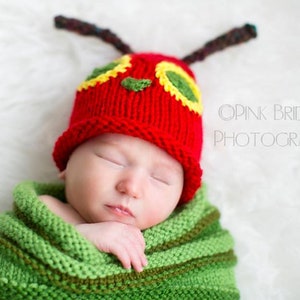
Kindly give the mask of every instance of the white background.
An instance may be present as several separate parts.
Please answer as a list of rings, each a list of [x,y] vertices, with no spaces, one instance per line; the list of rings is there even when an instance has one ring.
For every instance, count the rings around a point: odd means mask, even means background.
[[[75,88],[93,68],[110,62],[120,55],[115,49],[101,41],[54,29],[53,17],[58,14],[79,18],[113,30],[136,51],[154,51],[181,57],[196,49],[209,40],[230,29],[248,22],[256,24],[258,31],[258,39],[211,56],[204,62],[191,65],[202,91],[204,107],[204,147],[202,162],[210,200],[221,209],[223,225],[231,231],[236,241],[236,250],[239,260],[236,275],[242,298],[246,300],[300,299],[299,277],[300,187],[300,146],[295,146],[294,142],[300,142],[299,34],[300,1],[296,0],[201,1],[197,0],[152,1],[130,0],[125,1],[109,0],[102,1],[80,0],[9,0],[0,0],[0,183],[0,212],[11,208],[13,186],[22,180],[54,181],[57,173],[51,158],[52,147],[56,138],[67,125]],[[274,104],[293,110],[294,115],[274,115]],[[227,135],[227,140],[217,141],[216,134]],[[291,134],[297,139],[292,141],[286,138]],[[239,115],[242,108],[249,113]],[[257,140],[252,139],[255,131]]]

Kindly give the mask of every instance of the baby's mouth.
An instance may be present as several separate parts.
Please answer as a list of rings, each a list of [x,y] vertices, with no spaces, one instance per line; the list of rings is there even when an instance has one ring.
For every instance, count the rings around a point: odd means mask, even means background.
[[[115,214],[119,216],[121,216],[134,217],[133,213],[130,210],[130,209],[123,206],[116,205],[118,206],[110,205],[106,205],[109,210]]]

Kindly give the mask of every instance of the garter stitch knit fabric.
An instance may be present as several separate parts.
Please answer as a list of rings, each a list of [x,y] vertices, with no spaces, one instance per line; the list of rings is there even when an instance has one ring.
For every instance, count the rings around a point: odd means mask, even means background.
[[[185,181],[181,199],[181,203],[190,201],[201,184],[201,177],[202,171],[199,164],[202,146],[202,106],[200,93],[196,85],[193,72],[184,62],[176,58],[160,54],[147,53],[125,55],[104,67],[96,68],[78,88],[68,129],[59,137],[54,147],[53,156],[58,167],[61,171],[65,169],[69,158],[73,150],[82,143],[91,138],[103,133],[120,133],[140,138],[150,142],[161,148],[182,164],[184,169]]]
[[[64,185],[28,182],[18,185],[14,192],[14,211],[0,215],[0,299],[30,299],[131,299],[212,299],[229,300],[240,299],[235,284],[233,270],[236,260],[233,250],[233,241],[229,233],[220,227],[218,210],[206,200],[205,186],[198,191],[193,201],[179,207],[165,222],[144,231],[147,258],[149,263],[143,272],[139,273],[124,269],[114,256],[99,251],[70,225],[55,215],[38,199],[38,195],[47,194],[64,200]]]

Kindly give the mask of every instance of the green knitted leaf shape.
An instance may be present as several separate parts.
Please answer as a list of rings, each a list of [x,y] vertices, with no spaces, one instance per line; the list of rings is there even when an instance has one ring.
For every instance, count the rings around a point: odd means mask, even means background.
[[[131,270],[125,270],[114,256],[101,252],[77,232],[75,228],[52,213],[37,197],[42,194],[49,194],[64,201],[64,185],[44,184],[33,182],[26,182],[17,186],[14,192],[14,210],[0,215],[0,299],[28,300],[37,299],[177,299],[179,294],[182,299],[231,300],[239,299],[239,293],[236,287],[233,270],[236,260],[233,250],[233,241],[231,235],[220,226],[218,210],[206,200],[205,187],[201,188],[193,200],[189,204],[179,207],[166,221],[143,232],[146,244],[146,253],[149,264],[141,274]]]
[[[189,85],[187,81],[181,76],[175,72],[171,71],[167,71],[166,74],[171,83],[189,100],[197,103],[198,101],[197,97],[195,95]]]
[[[137,92],[141,91],[150,86],[152,81],[148,79],[137,79],[130,77],[126,77],[128,78],[123,79],[121,83],[122,86],[128,90],[132,91]]]
[[[106,72],[114,69],[119,63],[117,62],[112,62],[108,64],[103,67],[97,68],[95,68],[91,74],[86,78],[86,82],[88,80],[90,80],[97,77],[102,74],[106,73]]]

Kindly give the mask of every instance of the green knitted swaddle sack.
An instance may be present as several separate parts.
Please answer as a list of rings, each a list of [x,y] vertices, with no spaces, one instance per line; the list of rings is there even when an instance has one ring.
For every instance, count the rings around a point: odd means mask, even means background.
[[[131,270],[125,270],[113,255],[101,252],[77,232],[75,228],[55,215],[38,199],[38,195],[49,194],[60,199],[64,197],[64,186],[55,184],[43,184],[32,182],[26,182],[17,186],[14,192],[14,211],[1,214],[0,220],[0,299],[109,299],[231,299],[239,299],[239,293],[235,285],[233,268],[236,263],[236,258],[233,252],[233,241],[228,231],[222,229],[219,223],[219,212],[205,198],[205,187],[200,189],[192,202],[177,209],[165,222],[144,231],[148,265],[141,274]]]

